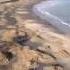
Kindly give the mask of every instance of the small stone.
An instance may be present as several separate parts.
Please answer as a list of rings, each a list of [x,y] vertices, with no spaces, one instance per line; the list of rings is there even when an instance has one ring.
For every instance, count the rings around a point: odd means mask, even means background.
[[[28,40],[29,42],[29,38],[27,34],[26,35],[22,36],[24,35],[19,35],[14,38],[14,41],[21,45],[24,45]]]

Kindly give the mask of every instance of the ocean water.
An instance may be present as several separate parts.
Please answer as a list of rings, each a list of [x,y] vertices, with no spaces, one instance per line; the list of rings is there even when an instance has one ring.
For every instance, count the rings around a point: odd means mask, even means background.
[[[66,33],[69,33],[70,35],[70,0],[50,0],[48,1],[44,1],[34,6],[33,9],[34,13],[42,19],[46,21],[47,21],[60,30]]]

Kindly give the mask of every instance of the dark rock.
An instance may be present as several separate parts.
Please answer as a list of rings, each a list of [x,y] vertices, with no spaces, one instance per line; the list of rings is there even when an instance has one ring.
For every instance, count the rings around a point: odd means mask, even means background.
[[[7,52],[9,51],[5,52],[4,51],[2,52],[9,61],[12,59],[13,59],[14,55],[13,56],[12,52]]]
[[[0,50],[1,52],[5,51],[5,52],[9,50],[9,49],[6,43],[2,42],[0,42]]]
[[[27,34],[23,36],[21,35],[16,36],[14,39],[15,42],[21,45],[24,45],[28,40],[29,42],[29,38],[30,39],[28,35]]]

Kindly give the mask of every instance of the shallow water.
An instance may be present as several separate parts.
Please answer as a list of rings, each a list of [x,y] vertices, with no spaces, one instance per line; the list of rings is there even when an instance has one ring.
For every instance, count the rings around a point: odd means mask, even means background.
[[[54,26],[58,29],[60,30],[58,31],[61,31],[67,34],[70,34],[70,0],[66,0],[68,1],[64,0],[60,1],[61,0],[52,0],[48,1],[45,1],[38,4],[34,6],[33,10],[35,14],[41,18],[42,19],[48,22]],[[51,20],[51,21],[50,22],[50,20]]]

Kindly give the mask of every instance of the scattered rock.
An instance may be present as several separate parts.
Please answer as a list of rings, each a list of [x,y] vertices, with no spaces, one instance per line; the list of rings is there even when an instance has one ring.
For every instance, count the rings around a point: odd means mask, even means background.
[[[24,36],[23,35],[19,35],[14,38],[14,42],[15,42],[21,45],[25,45],[26,42],[29,41],[30,38],[29,37],[26,32]]]

